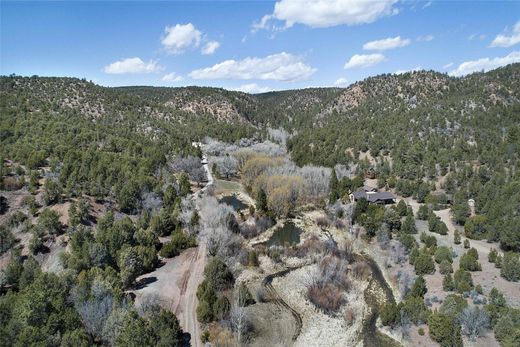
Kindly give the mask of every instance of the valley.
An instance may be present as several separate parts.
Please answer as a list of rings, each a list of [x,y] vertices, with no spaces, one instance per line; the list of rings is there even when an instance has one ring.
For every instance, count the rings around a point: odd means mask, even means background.
[[[493,71],[456,78],[430,71],[372,77],[345,88],[312,88],[254,95],[214,88],[103,87],[78,79],[7,76],[0,77],[2,209],[1,215],[0,308],[6,318],[1,330],[5,345],[58,338],[62,344],[126,346],[141,340],[141,345],[242,346],[513,346],[517,338],[520,303],[519,159],[519,64],[514,64]]]

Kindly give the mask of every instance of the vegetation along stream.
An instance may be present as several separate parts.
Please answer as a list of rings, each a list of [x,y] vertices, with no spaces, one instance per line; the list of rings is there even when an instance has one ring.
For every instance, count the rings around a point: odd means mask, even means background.
[[[371,258],[366,255],[355,254],[356,261],[365,261],[369,266],[371,270],[371,276],[369,284],[364,293],[365,301],[369,309],[369,314],[364,318],[363,327],[361,335],[364,341],[364,346],[377,347],[395,347],[402,345],[393,339],[377,330],[376,323],[379,316],[379,312],[382,304],[386,302],[394,303],[395,301],[393,294],[380,269],[376,262]]]

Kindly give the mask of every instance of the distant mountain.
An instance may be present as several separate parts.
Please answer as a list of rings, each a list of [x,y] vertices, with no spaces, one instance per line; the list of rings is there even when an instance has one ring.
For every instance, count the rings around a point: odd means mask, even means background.
[[[477,73],[461,78],[457,78],[431,71],[417,71],[398,75],[388,74],[369,78],[353,84],[346,88],[313,88],[271,92],[253,95],[219,88],[195,87],[170,88],[164,87],[128,87],[110,88],[98,86],[87,81],[73,78],[17,77],[2,77],[2,94],[17,93],[31,98],[30,102],[41,100],[51,101],[59,107],[73,109],[85,116],[94,119],[110,114],[122,116],[129,111],[137,111],[148,116],[170,119],[178,119],[188,115],[206,116],[211,117],[220,122],[232,123],[237,122],[260,126],[285,127],[291,130],[317,121],[324,125],[324,119],[334,114],[355,114],[356,108],[372,105],[380,111],[395,111],[397,107],[415,108],[428,105],[438,107],[440,101],[457,96],[470,98],[474,107],[488,103],[506,105],[517,103],[519,99],[518,90],[520,63],[486,73]]]

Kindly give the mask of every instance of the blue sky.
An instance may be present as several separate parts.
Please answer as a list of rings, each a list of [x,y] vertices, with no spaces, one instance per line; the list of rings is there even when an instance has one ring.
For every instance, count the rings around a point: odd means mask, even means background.
[[[486,70],[520,60],[520,1],[461,1],[279,0],[275,1],[153,2],[78,2],[25,2],[1,1],[1,31],[0,74],[80,77],[108,86],[137,85],[176,86],[193,85],[215,86],[252,92],[320,86],[344,86],[369,76],[418,69],[431,69],[459,76],[475,71]]]

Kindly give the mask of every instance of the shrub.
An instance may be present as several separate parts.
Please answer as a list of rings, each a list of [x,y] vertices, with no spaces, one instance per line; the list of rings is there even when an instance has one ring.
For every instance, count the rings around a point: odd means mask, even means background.
[[[172,233],[172,237],[171,241],[163,245],[160,252],[161,257],[169,258],[174,257],[180,254],[180,252],[188,248],[196,246],[196,242],[194,237],[190,237],[180,230],[177,230]]]
[[[207,302],[203,300],[201,302],[200,300],[196,310],[196,312],[198,321],[202,323],[208,323],[212,321],[214,316],[213,315],[213,311],[208,302]]]
[[[461,257],[460,262],[460,268],[470,271],[479,271],[481,270],[481,266],[479,262],[478,261],[478,253],[475,248],[472,248],[469,250]]]
[[[381,320],[383,325],[388,326],[394,327],[395,326],[399,323],[400,319],[400,311],[398,307],[395,303],[386,303],[382,305],[380,313]]]
[[[454,277],[454,286],[456,290],[460,293],[462,293],[470,291],[473,287],[473,283],[471,275],[471,273],[461,268],[455,272]]]
[[[14,245],[16,240],[13,234],[8,228],[3,225],[0,225],[0,255],[4,254],[7,251]]]
[[[520,310],[510,308],[505,310],[498,319],[494,327],[495,336],[502,346],[509,347],[518,346],[518,341],[520,341]]]
[[[436,225],[435,232],[441,235],[447,235],[448,231],[448,229],[446,225],[443,221],[439,220]]]
[[[429,330],[429,334],[432,339],[433,340],[439,343],[441,347],[461,347],[463,346],[460,327],[454,318],[447,315],[440,313],[436,312],[431,314],[428,320]]]
[[[207,281],[217,290],[222,290],[230,287],[233,283],[234,279],[232,274],[225,263],[221,259],[217,257],[212,257],[208,262],[204,270],[204,275]]]
[[[331,222],[329,218],[325,216],[321,216],[321,217],[316,218],[316,224],[320,227],[325,228],[330,226]]]
[[[437,245],[437,241],[436,237],[432,235],[428,235],[424,232],[422,232],[420,236],[420,241],[424,243],[425,243],[426,247],[429,248],[436,247]]]
[[[247,287],[243,281],[238,287],[238,294],[240,299],[240,303],[242,307],[248,306],[254,304],[255,302],[252,295]]]
[[[495,267],[497,268],[501,268],[502,266],[503,257],[499,254],[499,256],[498,254],[495,260]]]
[[[464,248],[466,249],[470,248],[470,241],[467,239],[465,239],[464,242]]]
[[[253,251],[249,251],[248,256],[248,265],[251,266],[255,267],[259,266],[258,254],[257,253],[255,250],[251,250]]]
[[[417,244],[416,240],[415,239],[412,235],[405,233],[401,231],[398,235],[398,239],[408,251],[414,248]]]
[[[453,269],[452,264],[448,261],[444,259],[445,260],[442,260],[439,266],[439,270],[441,274],[445,275],[448,274],[453,273]]]
[[[418,330],[418,334],[421,336],[424,336],[425,332],[423,328],[424,327],[420,327]]]
[[[228,299],[223,295],[222,295],[212,304],[213,317],[220,319],[222,319],[228,315],[230,311],[231,305]]]
[[[431,274],[435,273],[435,266],[431,256],[424,250],[422,251],[421,251],[414,264],[416,274],[419,275]]]
[[[416,261],[420,254],[418,247],[413,247],[410,253],[409,259],[409,263],[412,265],[414,265]]]
[[[487,220],[485,216],[478,215],[469,218],[465,221],[464,228],[465,236],[472,239],[481,239],[486,237],[487,233]]]
[[[414,296],[408,296],[402,303],[402,312],[415,324],[421,324],[426,322],[430,314],[430,310],[429,309],[422,298]]]
[[[54,235],[61,233],[62,230],[62,226],[59,220],[60,215],[55,211],[48,208],[41,212],[40,216],[38,219],[38,225],[42,227],[42,229],[48,232],[49,234]]]
[[[417,214],[417,218],[421,220],[427,220],[430,213],[430,211],[427,206],[423,204],[423,205],[420,206],[418,211]]]
[[[459,315],[468,305],[465,299],[461,295],[455,294],[448,294],[444,300],[439,310],[439,312],[449,316],[456,319]]]
[[[427,288],[426,283],[423,277],[424,276],[418,276],[415,281],[409,294],[411,296],[424,297],[424,296],[427,292]]]
[[[29,243],[29,249],[33,255],[35,255],[40,252],[44,252],[45,248],[43,240],[43,235],[39,232],[34,231]]]
[[[490,263],[494,263],[496,260],[498,253],[496,249],[494,248],[492,248],[489,253],[488,256],[488,260]]]
[[[401,232],[407,234],[416,234],[417,232],[417,230],[415,222],[413,215],[407,215],[401,227]]]
[[[443,260],[447,261],[451,264],[453,260],[452,259],[452,252],[448,247],[442,246],[436,249],[434,257],[436,263],[440,264]]]
[[[502,264],[500,275],[509,281],[517,282],[516,281],[520,280],[520,256],[513,252],[508,252],[504,254]]]
[[[401,199],[396,206],[396,210],[398,213],[400,217],[402,217],[406,216],[407,212],[407,206],[405,201]]]
[[[319,309],[323,310],[325,313],[330,314],[336,313],[339,309],[345,302],[343,295],[343,291],[339,288],[330,283],[322,285],[315,283],[307,287],[307,296],[310,301]]]
[[[448,273],[443,278],[443,290],[446,291],[452,291],[456,288],[455,287],[452,275]]]
[[[461,238],[460,233],[456,230],[454,233],[454,243],[456,244],[460,244],[461,242]]]
[[[370,269],[368,265],[364,262],[358,262],[356,263],[355,263],[352,269],[353,276],[359,279],[365,280],[370,274]]]

